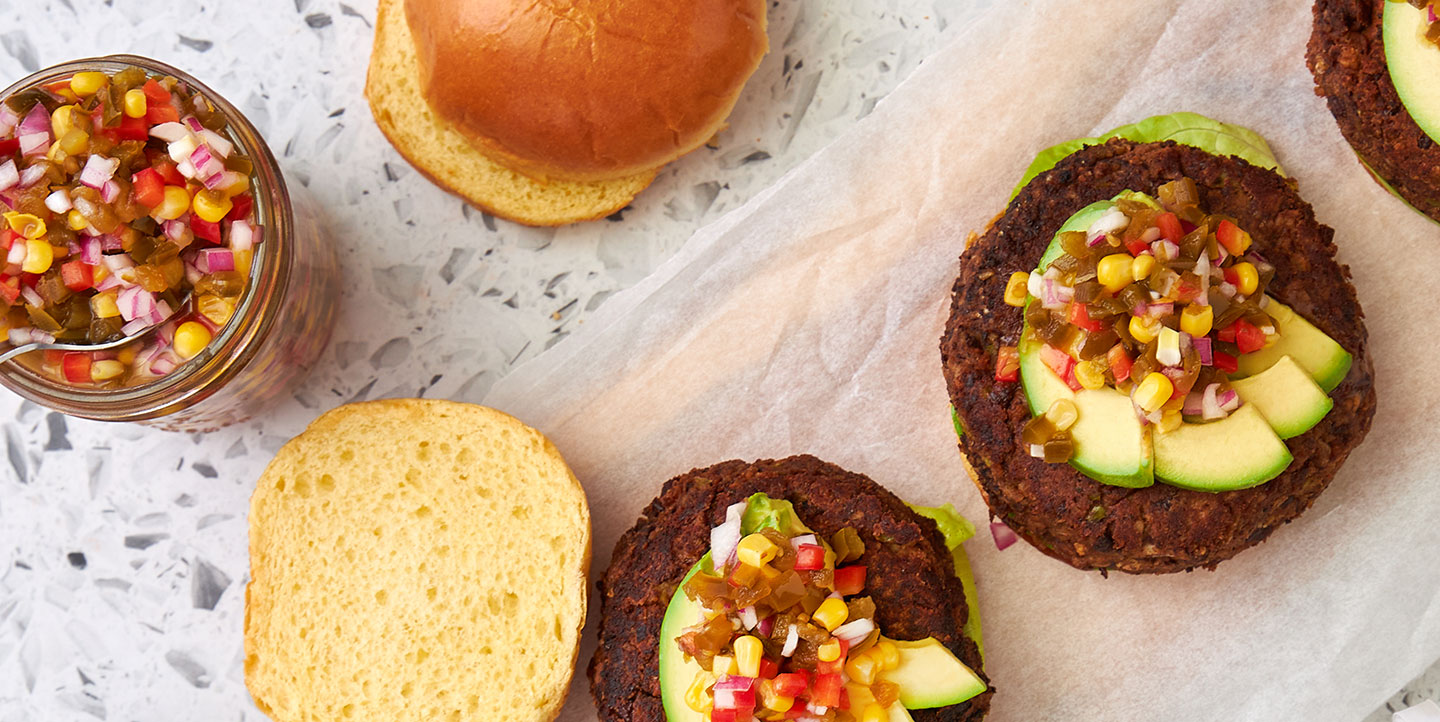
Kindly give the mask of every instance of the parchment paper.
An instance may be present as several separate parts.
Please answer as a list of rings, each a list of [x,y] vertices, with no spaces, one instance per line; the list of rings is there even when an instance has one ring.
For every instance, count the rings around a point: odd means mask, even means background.
[[[1143,578],[1078,572],[1021,543],[1002,553],[983,535],[969,544],[979,583],[990,674],[998,689],[991,720],[1359,720],[1440,654],[1440,516],[1437,341],[1440,337],[1440,228],[1402,206],[1366,177],[1313,88],[1302,57],[1311,22],[1309,3],[1244,1],[1086,2],[1003,3],[964,29],[857,128],[737,212],[695,235],[678,256],[630,292],[611,300],[582,331],[500,382],[486,400],[549,433],[586,485],[594,517],[594,578],[605,568],[614,543],[669,476],[725,459],[779,457],[805,451],[871,476],[916,503],[952,502],[977,522],[988,515],[956,455],[937,347],[965,235],[1001,211],[1011,187],[1040,148],[1157,114],[1189,109],[1255,129],[1268,139],[1322,221],[1336,228],[1341,261],[1350,265],[1368,319],[1380,399],[1373,430],[1314,508],[1263,544],[1212,571]],[[593,648],[596,602],[565,720],[594,719],[583,668]]]

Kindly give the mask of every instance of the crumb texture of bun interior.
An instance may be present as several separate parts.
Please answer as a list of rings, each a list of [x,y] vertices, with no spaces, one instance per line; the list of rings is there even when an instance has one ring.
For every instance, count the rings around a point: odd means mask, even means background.
[[[533,176],[580,180],[612,180],[655,169],[704,144],[722,128],[744,85],[768,48],[764,0],[405,0],[405,9],[419,59],[421,90],[435,111],[499,161]]]
[[[535,179],[508,168],[478,150],[467,137],[433,111],[421,93],[420,67],[401,0],[380,0],[377,12],[375,40],[367,76],[365,92],[378,127],[400,154],[430,180],[488,213],[532,226],[554,226],[601,218],[623,208],[654,179],[656,168],[613,180],[593,182]]]
[[[324,415],[282,448],[258,481],[249,512],[251,576],[246,592],[244,672],[247,686],[259,708],[276,722],[385,721],[551,721],[559,713],[571,678],[586,611],[586,578],[590,556],[590,522],[584,492],[554,446],[544,436],[504,413],[477,406],[443,401],[391,400],[345,405]]]

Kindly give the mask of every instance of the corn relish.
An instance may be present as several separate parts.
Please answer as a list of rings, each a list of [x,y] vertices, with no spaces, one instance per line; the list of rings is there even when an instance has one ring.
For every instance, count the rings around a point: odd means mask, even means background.
[[[1425,38],[1430,42],[1440,47],[1440,4],[1433,0],[1407,0],[1411,5],[1425,12],[1426,22]],[[1407,1],[1405,0],[1390,0],[1394,1]]]
[[[795,719],[817,722],[869,722],[888,719],[886,710],[899,700],[899,687],[883,677],[901,663],[896,645],[880,636],[873,600],[865,594],[866,566],[856,563],[865,552],[865,543],[853,528],[845,527],[827,540],[809,531],[790,535],[769,527],[741,538],[730,561],[696,572],[684,586],[685,595],[700,605],[702,619],[675,639],[675,644],[701,667],[686,691],[686,705],[712,722]]]
[[[29,88],[6,98],[0,108],[0,304],[2,329],[14,346],[34,342],[93,344],[117,341],[160,323],[164,325],[143,338],[108,351],[37,352],[21,357],[21,362],[55,380],[77,386],[99,388],[146,384],[202,353],[242,303],[261,230],[256,224],[251,188],[254,164],[227,135],[228,121],[212,102],[173,77],[150,75],[136,66],[115,72],[79,71],[66,80]]]
[[[1202,210],[1195,181],[1184,178],[1162,185],[1155,197],[1127,191],[1085,231],[1065,231],[1057,237],[1062,252],[1039,273],[1016,272],[1008,280],[1004,300],[1025,310],[1026,334],[1020,343],[1037,345],[1040,361],[1074,391],[1111,387],[1129,395],[1142,424],[1154,424],[1163,434],[1184,423],[1203,423],[1225,418],[1242,403],[1229,381],[1241,356],[1269,346],[1279,338],[1276,323],[1263,309],[1265,291],[1276,270],[1252,249],[1254,239],[1231,218]],[[1078,417],[1075,403],[1062,398],[1028,422],[1021,436],[1031,455],[1052,463],[1066,463],[1074,453],[1068,433]],[[997,370],[997,380],[1015,380],[1013,362]],[[1017,352],[1002,350],[1002,358],[1013,357]]]

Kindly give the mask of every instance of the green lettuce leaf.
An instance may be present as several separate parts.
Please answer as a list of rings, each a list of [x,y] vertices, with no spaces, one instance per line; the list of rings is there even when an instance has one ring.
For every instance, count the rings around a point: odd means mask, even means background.
[[[934,520],[951,552],[956,575],[961,580],[968,611],[967,621],[964,630],[965,634],[975,642],[983,658],[984,648],[978,600],[978,591],[972,569],[962,544],[977,533],[973,524],[955,510],[952,505],[948,503],[940,507],[925,507],[909,505],[917,514]]]
[[[1050,147],[1037,155],[1012,193],[1011,200],[1036,176],[1054,167],[1058,162],[1088,145],[1100,144],[1114,138],[1123,138],[1137,142],[1157,142],[1169,140],[1196,147],[1216,155],[1234,155],[1260,167],[1272,169],[1281,175],[1285,175],[1267,142],[1258,134],[1244,127],[1227,124],[1193,113],[1182,112],[1151,117],[1132,124],[1122,126],[1099,136],[1073,140]]]

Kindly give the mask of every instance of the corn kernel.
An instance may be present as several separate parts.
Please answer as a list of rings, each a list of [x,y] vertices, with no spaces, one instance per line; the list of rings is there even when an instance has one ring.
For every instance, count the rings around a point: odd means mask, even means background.
[[[93,95],[108,83],[108,77],[104,72],[77,72],[70,80],[70,90],[80,97],[87,97]]]
[[[1246,262],[1241,262],[1236,264],[1232,267],[1238,278],[1237,289],[1240,294],[1247,296],[1251,295],[1257,290],[1259,281],[1257,269],[1253,264]]]
[[[687,689],[685,696],[685,701],[688,707],[698,713],[703,713],[713,708],[713,695],[708,691],[715,682],[715,676],[702,670],[697,672],[692,682]]]
[[[1074,367],[1074,372],[1076,379],[1084,389],[1097,390],[1103,388],[1105,384],[1104,370],[1092,360],[1078,362]]]
[[[1024,307],[1028,293],[1029,273],[1018,271],[1011,274],[1004,293],[1004,300],[1008,305],[1016,307]]]
[[[1046,418],[1060,431],[1068,430],[1074,424],[1078,417],[1078,410],[1075,403],[1069,399],[1061,398],[1053,402],[1045,414]]]
[[[1200,338],[1209,334],[1213,327],[1213,307],[1191,304],[1186,306],[1181,313],[1180,324],[1181,330],[1193,337]]]
[[[717,655],[713,658],[712,665],[712,673],[717,676],[724,675],[738,675],[738,668],[735,657],[730,655]]]
[[[1182,411],[1165,411],[1162,415],[1161,421],[1159,425],[1160,430],[1165,433],[1173,431],[1179,427],[1183,421]]]
[[[204,220],[211,223],[218,223],[229,213],[233,206],[231,199],[222,193],[203,189],[195,194],[193,202],[193,210],[195,214]]]
[[[899,666],[900,658],[898,648],[894,643],[887,639],[881,638],[874,647],[874,653],[883,670],[892,670]]]
[[[66,133],[75,128],[74,120],[75,106],[71,105],[64,105],[59,107],[52,113],[51,118],[52,132],[54,137],[58,138],[63,137]]]
[[[46,272],[52,265],[54,252],[53,247],[45,240],[26,240],[27,253],[22,266],[22,272],[39,274]]]
[[[142,90],[138,88],[134,88],[127,91],[124,96],[123,103],[124,114],[129,117],[134,118],[140,118],[145,117],[148,109],[147,99]]]
[[[98,318],[112,318],[119,315],[119,311],[116,299],[116,294],[111,291],[98,293],[90,298],[90,303],[91,311],[94,316]]]
[[[117,351],[117,360],[128,366],[132,364],[137,356],[139,351],[138,344],[128,344]]]
[[[877,703],[872,703],[865,707],[859,722],[885,722],[888,718],[888,713]]]
[[[80,212],[76,210],[70,210],[66,217],[67,227],[71,230],[79,231],[84,229],[88,226],[88,222]]]
[[[248,191],[250,187],[249,176],[242,174],[236,174],[234,182],[230,185],[223,188],[225,195],[232,197]]]
[[[1134,393],[1135,402],[1148,413],[1157,410],[1169,400],[1174,391],[1172,382],[1165,376],[1158,372],[1150,372],[1136,389]]]
[[[850,679],[867,686],[873,683],[879,671],[876,661],[872,655],[867,650],[867,653],[852,656],[845,665],[845,670]]]
[[[174,332],[173,346],[176,353],[186,360],[192,358],[201,352],[211,341],[212,335],[208,328],[197,322],[189,321],[181,324]]]
[[[766,679],[760,681],[757,686],[760,703],[763,708],[772,712],[782,713],[788,711],[794,704],[794,698],[781,695],[776,692],[773,680]]]
[[[1131,265],[1131,280],[1138,282],[1147,279],[1155,268],[1156,261],[1152,254],[1145,253],[1135,257]]]
[[[1097,279],[1110,293],[1117,293],[1123,289],[1132,282],[1131,273],[1133,259],[1128,253],[1118,253],[1106,256],[1101,259],[1097,267]]]
[[[1147,316],[1133,316],[1129,323],[1129,332],[1134,339],[1141,344],[1147,344],[1157,336],[1162,325],[1158,321]]]
[[[11,230],[28,239],[37,239],[45,235],[47,231],[45,222],[33,214],[15,212],[11,211],[3,214]]]
[[[161,203],[153,209],[151,215],[158,220],[172,220],[177,219],[185,213],[191,207],[191,198],[189,192],[182,186],[166,185],[164,189],[164,197]]]
[[[1157,337],[1156,360],[1164,366],[1179,366],[1183,360],[1180,348],[1180,339],[1178,331],[1162,326]]]
[[[844,601],[834,598],[826,598],[812,615],[813,619],[823,625],[831,633],[848,619],[848,609]]]
[[[830,662],[836,661],[840,658],[841,648],[839,641],[832,638],[818,645],[817,652],[817,656],[821,661]]]
[[[759,639],[749,634],[736,639],[734,643],[735,657],[740,676],[749,677],[758,677],[761,660],[763,656],[763,645]]]
[[[91,366],[91,377],[92,381],[101,382],[117,378],[125,372],[126,366],[118,360],[102,360],[93,362]]]
[[[774,559],[778,551],[778,547],[761,533],[751,533],[741,540],[737,548],[737,558],[740,563],[753,567],[761,567]]]
[[[88,151],[90,136],[83,131],[77,128],[71,128],[65,135],[60,138],[58,146],[61,150],[70,155],[78,155]]]

